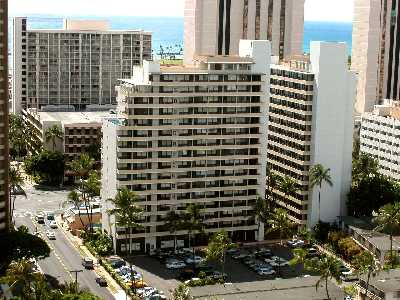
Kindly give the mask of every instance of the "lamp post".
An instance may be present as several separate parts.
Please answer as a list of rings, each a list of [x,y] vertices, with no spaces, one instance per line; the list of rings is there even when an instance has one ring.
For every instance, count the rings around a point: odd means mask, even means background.
[[[75,275],[75,287],[77,293],[78,291],[78,279],[77,281],[78,277],[78,273],[80,273],[84,271],[82,270],[72,270],[68,272],[76,274]]]

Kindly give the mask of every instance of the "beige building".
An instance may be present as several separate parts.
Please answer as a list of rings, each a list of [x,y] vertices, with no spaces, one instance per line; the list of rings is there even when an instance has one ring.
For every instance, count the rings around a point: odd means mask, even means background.
[[[309,57],[299,56],[292,57],[271,66],[270,96],[268,132],[268,149],[267,158],[270,171],[282,177],[288,176],[297,182],[297,192],[287,196],[278,186],[273,192],[274,196],[280,206],[288,210],[290,218],[296,223],[312,227],[320,220],[327,222],[334,222],[337,217],[345,213],[345,204],[351,184],[353,109],[355,95],[356,81],[354,72],[348,70],[346,54],[346,45],[341,43],[311,42]],[[318,194],[317,189],[310,189],[310,182],[309,173],[311,166],[321,164],[326,168],[330,168],[330,173],[333,183],[332,187],[323,184],[321,203],[318,203]]]
[[[9,127],[8,122],[9,117],[8,110],[8,41],[8,0],[0,0],[0,53],[1,57],[0,62],[0,233],[7,231],[10,226],[10,216],[11,208],[8,185],[9,153],[9,148],[8,131]]]
[[[353,34],[352,63],[352,69],[359,74],[357,93],[357,99],[355,107],[356,113],[360,115],[365,112],[371,112],[381,99],[400,99],[400,83],[399,76],[400,66],[399,49],[400,23],[399,4],[397,0],[354,0],[355,9],[354,11]]]
[[[195,55],[237,55],[239,51],[239,39],[258,40],[268,40],[272,42],[272,54],[281,58],[291,55],[303,54],[304,4],[304,0],[185,0],[184,23],[185,21],[184,34],[185,64],[191,64]]]
[[[172,210],[182,214],[188,205],[193,203],[201,205],[206,234],[225,229],[235,241],[251,241],[256,238],[263,240],[263,235],[258,235],[253,209],[257,196],[265,193],[267,109],[270,53],[270,44],[266,41],[242,41],[240,45],[240,56],[220,56],[198,57],[192,66],[161,66],[156,62],[144,62],[144,67],[136,70],[132,79],[120,81],[118,88],[118,104],[117,117],[105,119],[103,124],[102,171],[103,229],[112,231],[116,249],[125,249],[126,228],[115,227],[115,219],[106,213],[111,204],[107,199],[115,197],[118,188],[126,187],[137,192],[144,210],[143,229],[133,233],[134,243],[132,248],[149,251],[174,241],[169,229],[165,225],[165,215]],[[178,238],[188,244],[186,230],[179,230]]]
[[[382,105],[376,105],[373,112],[365,113],[362,116],[360,135],[360,152],[371,155],[379,161],[380,172],[384,175],[388,176],[396,180],[400,180],[400,102],[397,101],[385,100]]]
[[[53,141],[46,141],[45,135],[47,130],[54,126],[58,126],[63,131],[63,138],[54,140],[56,144],[54,150],[57,150],[66,155],[67,159],[70,161],[77,158],[83,153],[92,145],[101,145],[101,136],[102,118],[110,115],[108,111],[84,112],[61,112],[47,111],[32,109],[28,109],[22,113],[25,121],[32,130],[31,138],[28,142],[28,148],[30,152],[36,152],[39,145],[45,145],[46,149],[53,150]]]
[[[115,84],[118,78],[131,78],[132,67],[141,65],[144,59],[151,60],[151,33],[140,30],[111,30],[107,21],[79,21],[65,20],[63,29],[29,29],[29,19],[17,16],[14,20],[13,87],[13,112],[18,113],[27,108],[40,108],[47,105],[68,105],[73,106],[78,110],[83,110],[89,105],[105,105],[116,104]]]

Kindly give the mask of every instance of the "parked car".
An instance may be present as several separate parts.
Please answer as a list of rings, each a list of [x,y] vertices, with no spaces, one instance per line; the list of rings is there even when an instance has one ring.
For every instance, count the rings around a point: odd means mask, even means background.
[[[312,247],[313,248],[309,248],[307,251],[307,257],[315,257],[319,256],[319,253],[317,249]]]
[[[180,269],[186,267],[186,264],[184,262],[180,261],[172,261],[174,262],[170,262],[166,264],[166,268],[169,269]]]
[[[57,222],[54,220],[50,222],[49,225],[50,228],[54,229],[58,228]]]
[[[96,278],[96,282],[99,286],[106,287],[107,287],[108,284],[106,280],[103,276],[100,276]]]
[[[226,254],[231,255],[239,254],[240,252],[241,251],[237,248],[233,248],[226,250]]]
[[[126,262],[122,259],[118,257],[110,257],[112,258],[108,258],[107,260],[112,267],[113,269],[117,269],[121,268],[121,267],[126,265]]]
[[[204,260],[203,258],[199,256],[194,256],[196,257],[190,257],[185,260],[185,263],[188,265],[195,263],[193,264],[199,264],[205,261]]]
[[[294,238],[294,239],[287,241],[287,245],[292,248],[295,248],[304,246],[305,242],[303,240]]]
[[[94,263],[92,259],[88,257],[86,257],[82,259],[82,266],[86,269],[93,269],[94,267]]]
[[[158,293],[158,290],[156,288],[152,287],[148,286],[150,287],[145,287],[141,288],[136,291],[136,295],[142,298],[147,297],[151,295],[156,292]]]
[[[233,255],[232,258],[236,260],[239,260],[249,257],[249,254],[241,253],[240,252],[236,255]]]
[[[150,296],[145,298],[144,300],[167,300],[167,297],[163,294],[154,294]]]
[[[55,220],[55,217],[53,212],[47,212],[46,217],[47,215],[47,220],[51,221]]]
[[[207,275],[210,277],[214,279],[214,280],[218,280],[223,279],[224,281],[227,277],[227,274],[226,273],[222,273],[218,271],[214,271],[214,272],[211,273],[213,274]]]
[[[38,224],[45,224],[45,217],[43,213],[39,213],[37,214],[36,214],[35,218]]]
[[[272,269],[264,268],[262,268],[258,270],[257,273],[258,275],[263,276],[267,276],[274,275],[276,272]]]
[[[46,231],[46,236],[47,236],[49,240],[56,240],[56,236],[54,232],[52,231]]]
[[[288,266],[289,264],[289,262],[283,258],[277,256],[273,256],[273,257],[269,259],[265,259],[265,262],[269,263],[270,265],[274,267],[283,266]]]

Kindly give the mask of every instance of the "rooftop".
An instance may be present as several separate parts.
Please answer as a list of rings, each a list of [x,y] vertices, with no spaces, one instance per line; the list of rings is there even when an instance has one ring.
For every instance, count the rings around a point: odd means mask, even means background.
[[[65,125],[72,124],[79,124],[98,123],[102,123],[102,118],[110,116],[110,113],[107,111],[100,111],[78,112],[47,112],[32,110],[31,108],[30,113],[32,115],[41,122],[50,122],[55,121],[53,122],[59,121]]]
[[[382,291],[386,293],[389,292],[395,292],[400,291],[400,271],[399,269],[395,269],[393,270],[383,271],[376,275],[375,277],[371,276],[369,284]],[[365,276],[364,280],[367,280],[367,277]]]
[[[243,57],[235,55],[210,55],[208,56],[196,56],[193,58],[194,62],[207,63],[239,63],[244,64],[242,63],[251,64],[255,61],[252,58],[248,57]]]
[[[390,249],[390,240],[389,235],[371,230],[367,230],[351,226],[348,226],[357,233],[364,238],[376,248],[382,251],[389,251]],[[400,251],[400,244],[394,237],[393,244],[393,250],[398,251]]]
[[[400,101],[385,99],[387,100],[383,100],[383,104],[379,105],[375,105],[374,109],[372,113],[366,113],[368,114],[372,114],[377,116],[393,118],[393,119],[400,120]]]

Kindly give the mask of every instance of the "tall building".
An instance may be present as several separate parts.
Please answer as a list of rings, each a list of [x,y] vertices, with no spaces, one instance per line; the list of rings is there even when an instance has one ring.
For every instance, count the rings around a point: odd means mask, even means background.
[[[201,206],[205,225],[205,232],[209,234],[224,229],[236,240],[246,240],[263,239],[263,234],[258,235],[258,226],[254,220],[253,207],[258,196],[265,194],[267,135],[267,111],[270,53],[270,44],[266,41],[242,41],[240,45],[240,56],[201,56],[190,66],[161,66],[156,62],[144,62],[144,67],[135,69],[133,79],[121,81],[117,88],[118,94],[117,117],[106,119],[103,124],[102,155],[102,189],[101,196],[103,200],[115,197],[118,188],[126,187],[137,192],[144,210],[143,229],[133,233],[133,249],[147,251],[157,248],[173,247],[174,240],[165,224],[165,217],[169,211],[183,213],[188,205],[194,203]],[[116,248],[123,251],[127,248],[124,242],[127,233],[124,228],[115,228],[115,221],[105,212],[103,218],[103,228],[115,237]],[[177,231],[179,245],[187,244],[187,230]],[[102,205],[105,211],[111,208],[108,200]]]
[[[400,17],[399,11],[400,7],[400,2],[397,0],[354,0],[355,10],[354,10],[353,35],[352,62],[352,69],[359,73],[358,87],[357,91],[356,112],[360,115],[365,112],[371,112],[381,99],[400,99],[400,82],[399,78],[400,58]]]
[[[197,55],[237,55],[239,51],[239,39],[258,40],[268,40],[272,42],[272,54],[281,58],[286,56],[303,54],[304,4],[304,0],[185,0],[184,23],[185,21],[184,38],[185,64],[190,64]]]
[[[0,0],[0,33],[1,31],[0,40],[0,233],[6,231],[10,228],[11,212],[11,205],[9,196],[8,179],[9,158],[8,129],[9,128],[8,119],[9,114],[8,111],[8,0]]]
[[[355,97],[356,81],[354,72],[349,71],[347,65],[346,44],[340,43],[311,42],[311,57],[293,57],[271,67],[270,96],[268,132],[268,150],[267,157],[269,170],[282,177],[288,176],[296,181],[298,190],[290,196],[278,187],[273,191],[274,197],[280,206],[287,209],[292,220],[299,224],[313,226],[318,222],[319,216],[322,221],[332,222],[344,212],[346,197],[350,189],[351,181],[353,121],[353,106]],[[311,165],[322,164],[325,168],[329,168],[333,186],[322,185],[322,203],[318,204],[318,189],[311,190],[309,173]]]
[[[400,103],[386,99],[382,105],[376,105],[374,111],[365,113],[362,116],[360,135],[360,152],[371,155],[379,161],[379,170],[382,174],[390,177],[396,180],[400,180]]]
[[[130,30],[122,31],[110,30],[108,22],[100,21],[79,21],[65,20],[63,29],[58,30],[40,29],[28,29],[27,18],[19,17],[14,19],[13,92],[13,112],[18,113],[23,109],[30,107],[39,109],[44,105],[73,106],[78,110],[83,110],[88,105],[98,104],[103,105],[116,104],[115,84],[119,78],[130,78],[132,74],[132,67],[141,65],[144,59],[151,59],[151,33],[140,30]]]

